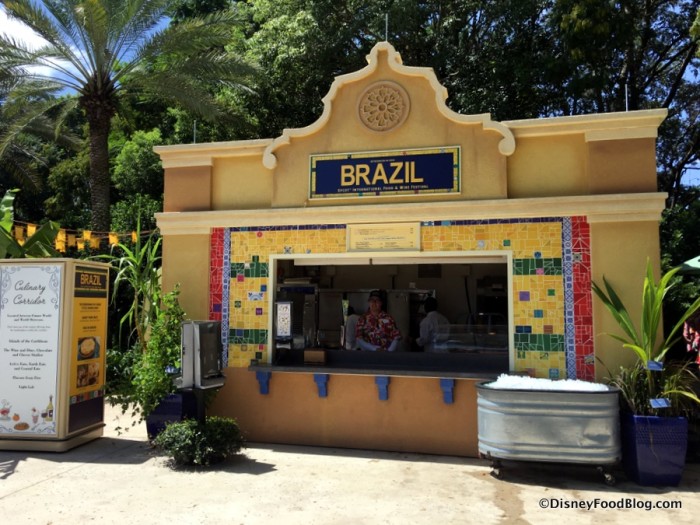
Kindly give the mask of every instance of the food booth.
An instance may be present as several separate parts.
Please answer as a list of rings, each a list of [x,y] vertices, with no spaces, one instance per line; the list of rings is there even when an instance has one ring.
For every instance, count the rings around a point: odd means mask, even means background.
[[[666,196],[656,190],[655,137],[667,111],[654,110],[497,122],[488,115],[461,115],[446,107],[447,93],[431,69],[404,65],[398,52],[385,41],[372,48],[366,68],[336,78],[324,100],[324,110],[318,121],[271,139],[156,147],[163,162],[165,186],[164,210],[156,216],[163,238],[163,277],[166,290],[180,284],[182,305],[189,318],[221,320],[225,383],[208,412],[236,418],[249,441],[477,456],[476,383],[506,372],[549,378],[605,379],[605,369],[621,364],[626,356],[602,334],[615,328],[591,293],[591,281],[607,276],[623,294],[638,294],[648,257],[659,266],[658,224]],[[394,352],[353,351],[342,348],[349,306],[362,315],[370,290],[381,289],[385,306],[401,330],[401,346]],[[437,352],[425,352],[416,342],[425,297],[436,297],[440,311],[449,321]]]

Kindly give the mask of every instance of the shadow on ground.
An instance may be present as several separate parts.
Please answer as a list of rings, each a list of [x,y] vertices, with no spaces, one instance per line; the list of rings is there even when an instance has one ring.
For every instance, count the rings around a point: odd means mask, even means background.
[[[155,452],[149,443],[139,439],[133,439],[106,437],[102,437],[64,452],[10,451],[0,451],[0,480],[8,478],[14,473],[18,465],[30,458],[63,464],[82,464],[86,463],[99,464],[114,464],[135,465],[144,463],[154,456]]]

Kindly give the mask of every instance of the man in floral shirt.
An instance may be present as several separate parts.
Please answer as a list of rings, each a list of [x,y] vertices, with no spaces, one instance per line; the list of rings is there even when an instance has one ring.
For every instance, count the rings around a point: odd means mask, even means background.
[[[358,321],[356,327],[356,337],[359,347],[364,350],[377,351],[395,351],[401,336],[394,319],[387,313],[383,309],[383,301],[381,291],[375,290],[370,293],[369,300],[369,309]]]

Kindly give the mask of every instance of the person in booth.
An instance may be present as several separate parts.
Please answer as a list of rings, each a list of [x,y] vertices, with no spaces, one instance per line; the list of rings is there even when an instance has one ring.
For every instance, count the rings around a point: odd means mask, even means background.
[[[357,345],[361,350],[376,351],[395,351],[401,338],[400,332],[393,317],[384,311],[383,296],[380,290],[373,290],[369,295],[367,312],[358,319],[355,332]]]
[[[345,340],[344,343],[344,348],[347,350],[355,350],[357,346],[356,337],[356,327],[360,317],[355,311],[352,306],[348,306],[347,311],[347,316],[345,324],[344,333]]]
[[[426,316],[420,323],[419,332],[419,337],[415,342],[422,347],[425,352],[440,352],[445,350],[440,348],[439,341],[441,327],[449,326],[449,320],[437,310],[438,306],[437,300],[431,296],[426,298],[423,305]]]

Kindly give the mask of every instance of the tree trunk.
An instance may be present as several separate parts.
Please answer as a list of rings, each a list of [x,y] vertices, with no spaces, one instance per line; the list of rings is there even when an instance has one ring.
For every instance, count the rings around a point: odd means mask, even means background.
[[[89,159],[90,171],[89,180],[91,199],[91,226],[94,231],[106,232],[110,231],[111,222],[110,207],[110,188],[109,153],[108,140],[111,124],[112,111],[107,108],[96,105],[91,105],[85,109],[89,127]]]

